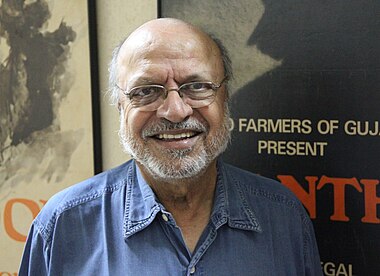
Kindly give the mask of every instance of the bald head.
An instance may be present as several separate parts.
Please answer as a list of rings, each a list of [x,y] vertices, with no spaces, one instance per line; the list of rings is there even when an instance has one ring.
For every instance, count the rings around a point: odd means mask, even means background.
[[[199,39],[199,42],[205,43],[211,45],[215,44],[211,38],[201,30],[190,24],[180,20],[171,18],[162,18],[149,21],[139,27],[129,35],[123,44],[123,47],[127,45],[136,45],[140,42],[147,41],[154,38],[157,39],[162,39],[174,37],[179,39],[178,40],[191,38],[195,39]]]
[[[139,48],[143,48],[157,45],[160,47],[168,43],[175,46],[180,51],[184,49],[190,43],[196,43],[199,48],[204,47],[215,55],[220,55],[220,51],[217,45],[209,36],[199,29],[190,24],[177,19],[167,18],[163,18],[150,21],[144,24],[135,30],[124,42],[120,50],[123,51],[133,51]],[[156,42],[164,42],[161,44]]]
[[[179,57],[186,58],[191,62],[192,58],[201,58],[214,63],[215,70],[222,70],[222,74],[230,78],[232,77],[232,73],[230,61],[227,52],[218,39],[212,37],[196,27],[190,24],[177,19],[169,18],[162,18],[149,21],[139,27],[126,38],[121,45],[114,50],[113,57],[110,67],[110,77],[109,81],[110,89],[112,93],[111,97],[114,104],[119,102],[119,91],[115,89],[116,85],[123,86],[120,82],[120,76],[128,74],[129,66],[136,66],[136,62],[139,62],[139,66],[144,66],[144,61],[149,60],[152,54],[158,54],[167,58],[175,60]]]

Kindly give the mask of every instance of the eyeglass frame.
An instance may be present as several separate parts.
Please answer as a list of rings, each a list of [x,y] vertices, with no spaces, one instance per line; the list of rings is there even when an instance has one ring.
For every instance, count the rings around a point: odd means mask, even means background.
[[[211,90],[214,91],[213,98],[208,104],[195,107],[188,103],[192,108],[198,108],[205,107],[213,103],[215,99],[216,91],[220,88],[222,87],[223,83],[224,83],[229,80],[228,76],[225,76],[219,84],[209,81],[200,81],[188,82],[181,84],[178,88],[174,89],[168,89],[163,85],[157,84],[153,84],[143,85],[132,87],[128,92],[127,90],[120,87],[119,85],[115,84],[115,86],[123,92],[123,94],[127,96],[131,102],[133,107],[135,108],[139,108],[148,106],[156,101],[160,98],[166,99],[170,91],[176,91],[182,99],[185,94],[181,93],[180,89],[187,85],[195,84],[199,83],[203,84],[207,84],[211,86]],[[133,106],[133,99],[130,95],[133,90],[141,88],[145,88],[144,87],[148,88],[151,87],[163,88],[165,93],[161,95],[154,101],[144,105],[141,105]],[[159,106],[158,107],[151,110],[152,111],[157,110]],[[200,102],[202,100],[195,100],[193,101],[198,101]]]

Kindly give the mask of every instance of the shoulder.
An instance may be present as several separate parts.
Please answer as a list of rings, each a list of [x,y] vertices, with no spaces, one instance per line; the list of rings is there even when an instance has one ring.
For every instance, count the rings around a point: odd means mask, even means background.
[[[281,183],[275,180],[261,176],[225,163],[223,163],[223,166],[229,186],[233,186],[233,189],[241,193],[245,200],[252,203],[254,205],[269,205],[273,207],[296,209],[300,214],[304,215],[304,209],[301,203],[294,193]]]
[[[229,164],[224,163],[223,165],[229,179],[234,182],[239,184],[242,188],[251,192],[255,194],[260,194],[265,195],[265,193],[282,195],[288,197],[291,199],[295,199],[297,200],[295,196],[289,189],[279,182],[275,180],[262,176],[253,173],[236,167]]]
[[[289,225],[289,229],[300,229],[309,235],[312,231],[312,225],[309,216],[301,202],[294,193],[281,183],[275,180],[264,177],[238,168],[227,164],[223,164],[223,169],[225,176],[229,199],[228,200],[230,205],[242,204],[260,223],[262,227],[268,229],[275,224],[280,228]]]
[[[228,193],[230,206],[240,206],[239,210],[246,210],[247,217],[251,218],[259,232],[263,233],[262,237],[271,237],[275,243],[284,245],[289,254],[295,253],[298,254],[303,254],[304,259],[310,261],[310,265],[314,266],[318,272],[320,268],[318,250],[315,239],[313,224],[301,202],[289,189],[279,182],[227,164],[223,164],[227,189],[229,189]],[[299,252],[291,252],[291,248],[298,248]],[[278,237],[286,237],[286,239],[282,239]]]
[[[111,194],[121,189],[126,186],[133,172],[133,162],[130,161],[118,167],[94,176],[86,180],[69,187],[52,196],[45,205],[34,221],[34,226],[46,240],[49,240],[55,224],[57,220],[62,214],[71,210],[80,205],[82,207],[91,204],[92,208],[97,204],[101,204],[103,197]]]

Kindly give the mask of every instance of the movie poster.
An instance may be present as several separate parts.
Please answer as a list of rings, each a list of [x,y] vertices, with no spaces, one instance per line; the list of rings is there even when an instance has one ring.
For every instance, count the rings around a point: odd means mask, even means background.
[[[161,0],[161,16],[179,18],[199,26],[221,38],[231,55],[235,77],[229,84],[231,95],[231,110],[233,122],[232,144],[223,156],[224,160],[237,166],[280,181],[297,195],[309,213],[314,225],[321,257],[321,265],[325,275],[380,275],[379,253],[380,249],[380,91],[380,0],[353,1],[338,0],[334,1],[263,0],[227,1],[189,1]]]
[[[52,194],[93,174],[93,151],[91,95],[87,1],[68,0],[64,1],[45,0],[37,1],[1,0],[0,5],[0,275],[17,275],[25,240],[32,221]]]

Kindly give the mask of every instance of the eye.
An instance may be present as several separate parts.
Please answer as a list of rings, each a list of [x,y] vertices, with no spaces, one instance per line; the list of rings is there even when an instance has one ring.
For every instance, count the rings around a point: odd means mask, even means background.
[[[183,90],[189,90],[195,92],[201,92],[203,91],[212,89],[212,85],[210,83],[204,82],[195,82],[191,83],[185,84],[181,87]]]
[[[153,85],[149,86],[139,86],[131,89],[130,93],[129,91],[130,98],[135,98],[133,97],[139,98],[150,97],[154,96],[159,95],[162,93],[163,89],[163,87],[157,85]]]

